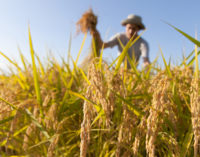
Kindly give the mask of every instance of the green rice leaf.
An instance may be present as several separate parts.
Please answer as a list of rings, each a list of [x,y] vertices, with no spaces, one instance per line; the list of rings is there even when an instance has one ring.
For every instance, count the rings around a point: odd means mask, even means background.
[[[9,117],[4,118],[6,119],[0,120],[0,125],[1,125],[14,119],[15,116],[11,116]]]
[[[186,65],[191,66],[195,63],[194,62],[196,57],[195,56],[189,61],[190,62]],[[200,51],[198,51],[197,55],[199,55],[200,53]],[[193,50],[193,52],[192,55],[194,52]]]
[[[151,70],[152,70],[156,63],[158,59],[158,56],[157,56],[154,61],[150,64],[146,73],[145,74],[145,78],[149,79]]]
[[[23,90],[26,90],[27,87],[26,84],[23,83],[21,79],[16,76],[15,77],[16,79]]]
[[[41,131],[45,136],[46,138],[50,138],[49,134],[48,134],[46,130],[45,132],[45,129],[43,127],[34,116],[28,109],[25,109],[25,110],[27,114],[28,116],[29,114],[29,116],[32,120],[32,121]]]
[[[1,142],[0,145],[1,146],[5,146],[8,140],[7,138]]]
[[[166,22],[164,22],[173,28],[184,36],[188,39],[199,47],[200,47],[200,41],[199,41],[187,34],[181,30],[170,24]]]
[[[109,69],[114,65],[119,58],[121,56],[119,56],[109,65]]]
[[[29,147],[28,149],[30,150],[34,148],[38,147],[51,141],[52,139],[53,141],[53,136],[52,138],[45,140],[42,141],[36,144]]]
[[[38,55],[35,53],[35,55],[39,64],[40,70],[43,77],[45,77],[45,72],[44,67]]]
[[[97,119],[98,121],[104,114],[105,116],[105,114],[103,109],[101,109],[98,113],[98,114],[93,121],[91,125],[93,126],[95,123],[96,121],[97,123]]]
[[[135,73],[138,78],[140,79],[141,78],[140,75],[139,70],[138,72],[135,62],[134,64],[134,60],[131,59],[129,55],[127,55],[127,57],[131,67]]]
[[[117,64],[115,68],[115,74],[114,72],[115,76],[119,70],[122,63],[124,59],[128,52],[129,47],[130,48],[132,41],[134,37],[134,35],[129,41],[127,44],[124,48],[122,52],[119,57]]]
[[[160,50],[164,64],[168,74],[171,79],[172,77],[172,73],[171,75],[170,67],[168,66],[163,54],[161,47]]]
[[[134,39],[134,36],[132,36],[128,43],[127,43],[123,49],[123,50],[119,57],[115,70],[115,76],[118,71],[124,59],[128,52],[128,50],[141,36],[144,32],[145,30],[141,33],[141,34]]]
[[[118,42],[119,42],[121,47],[122,47],[123,50],[125,47],[121,41],[120,38],[117,38]]]
[[[70,91],[72,90],[68,90],[69,94],[73,95],[82,99],[85,101],[86,101],[94,105],[97,111],[100,111],[100,107],[96,104],[82,95],[76,92]]]
[[[10,103],[1,97],[0,96],[0,100],[4,102],[11,107],[12,107],[12,109],[18,110],[18,107],[11,103]]]
[[[92,52],[94,53],[94,57],[98,57],[98,55],[97,52],[98,54],[97,50],[97,46],[95,42],[95,40],[92,36]]]
[[[23,110],[14,105],[15,104],[10,103],[4,99],[0,97],[0,100],[4,102],[11,107],[16,110],[22,113],[23,114],[24,114],[28,115],[36,126],[41,130],[44,135],[48,138],[50,137],[43,127],[37,120],[31,112],[27,109]]]
[[[99,69],[101,69],[103,57],[103,54],[104,44],[103,44],[101,49],[99,62]]]
[[[27,71],[26,59],[25,58],[21,51],[21,50],[18,46],[18,52],[19,50],[21,60],[24,67],[24,70]]]
[[[33,73],[34,81],[34,85],[37,98],[37,100],[40,105],[40,112],[43,118],[42,102],[42,99],[40,91],[40,87],[39,83],[37,70],[34,56],[34,52],[32,40],[31,35],[30,28],[30,26],[28,30],[29,34],[29,40],[30,50],[32,61]]]
[[[135,106],[129,101],[125,99],[121,96],[112,90],[111,90],[117,97],[127,104],[129,109],[132,111],[133,111],[134,114],[139,117],[142,117],[144,114],[142,111]]]
[[[19,70],[21,71],[21,68],[13,61],[7,56],[2,52],[0,50],[0,55],[1,55],[6,59]]]
[[[87,77],[82,69],[79,69],[83,77],[88,84],[88,85],[92,85],[91,84]]]
[[[29,125],[27,125],[18,130],[13,134],[13,138],[14,137],[18,135],[27,129]]]
[[[182,142],[181,152],[180,156],[182,157],[186,157],[187,155],[187,153],[192,143],[193,135],[192,125],[190,125],[189,129],[185,136],[183,143]]]
[[[131,46],[139,39],[146,30],[145,28],[140,34],[140,35],[137,36],[135,40],[132,41]]]
[[[186,58],[183,54],[183,62],[179,65],[181,66],[186,64],[186,63],[189,59],[194,53],[196,51],[193,50]],[[190,62],[194,59],[193,57],[192,60]],[[189,62],[188,64],[190,64]]]
[[[198,49],[197,51],[198,48],[196,43],[195,45],[195,77],[198,81],[199,75],[199,71],[198,58]],[[197,32],[196,34],[196,39],[197,37]]]
[[[81,47],[78,53],[75,63],[77,65],[80,55],[82,51],[83,47],[84,46],[87,35],[87,34],[86,32],[83,40],[83,41],[81,45]]]

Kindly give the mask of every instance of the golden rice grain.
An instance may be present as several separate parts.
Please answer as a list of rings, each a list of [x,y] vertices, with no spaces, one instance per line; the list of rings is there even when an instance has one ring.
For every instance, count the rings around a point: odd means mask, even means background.
[[[200,106],[199,102],[200,98],[199,93],[199,83],[197,78],[193,78],[192,82],[191,83],[191,94],[190,101],[191,109],[192,119],[192,123],[194,135],[194,157],[198,157],[200,154]]]
[[[155,80],[155,86],[152,87],[153,92],[152,105],[152,106],[149,112],[150,112],[148,117],[147,120],[147,126],[146,143],[146,147],[147,153],[149,157],[155,157],[155,143],[159,128],[159,124],[163,123],[162,122],[162,119],[160,118],[160,114],[164,113],[166,104],[168,104],[169,101],[167,93],[168,93],[167,91],[169,87],[169,81],[167,77],[163,77],[162,79],[162,74],[160,74]]]

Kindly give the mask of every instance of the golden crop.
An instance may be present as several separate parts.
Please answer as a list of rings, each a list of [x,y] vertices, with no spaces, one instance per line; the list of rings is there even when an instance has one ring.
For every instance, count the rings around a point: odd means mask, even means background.
[[[42,64],[39,57],[34,53],[30,31],[29,36],[32,59],[32,63],[28,63],[21,53],[22,62],[24,67],[20,67],[8,57],[0,51],[1,56],[5,57],[17,69],[8,75],[4,74],[0,74],[0,156],[7,156],[11,155],[20,156],[27,156],[40,157],[45,156],[52,157],[61,156],[78,157],[115,156],[120,157],[139,156],[160,157],[199,156],[200,130],[199,79],[198,66],[193,68],[194,61],[198,54],[197,49],[195,49],[195,57],[191,58],[186,58],[183,63],[174,67],[167,65],[163,56],[165,68],[156,67],[154,62],[150,65],[148,69],[137,70],[133,64],[131,69],[121,68],[121,64],[127,53],[122,53],[120,57],[113,63],[109,64],[104,62],[101,57],[97,57],[90,61],[87,72],[76,65],[78,58],[72,68],[69,63],[64,61],[60,65],[54,58],[48,60],[47,66]]]

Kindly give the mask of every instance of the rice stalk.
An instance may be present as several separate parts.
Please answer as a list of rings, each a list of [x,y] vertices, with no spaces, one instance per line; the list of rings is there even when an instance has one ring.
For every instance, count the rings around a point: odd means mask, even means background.
[[[81,124],[81,133],[80,138],[81,136],[80,153],[80,157],[86,157],[87,152],[90,141],[90,137],[91,123],[91,119],[92,121],[95,110],[93,106],[90,102],[86,101],[84,101],[83,108],[83,114],[84,112],[83,120]],[[90,86],[88,86],[85,96],[88,100],[92,99],[92,94],[93,94]],[[93,77],[94,70],[91,65],[91,68],[89,68],[88,75],[88,79],[91,83],[91,80]]]
[[[162,79],[162,73],[155,78],[155,79],[153,83],[155,83],[151,90],[153,90],[152,106],[149,112],[149,115],[147,119],[147,124],[146,143],[146,147],[147,153],[149,157],[154,157],[156,156],[155,151],[156,153],[156,144],[155,146],[157,136],[158,134],[160,124],[162,124],[164,120],[159,117],[164,113],[167,105],[170,104],[169,100],[168,91],[167,93],[170,84],[168,78],[164,76]]]
[[[64,118],[61,122],[60,121],[57,125],[57,127],[54,137],[52,139],[47,151],[47,157],[54,157],[55,155],[55,149],[58,144],[58,143],[60,139],[60,135],[64,130],[65,122],[66,124],[69,120],[69,117]]]
[[[38,138],[34,136],[37,135],[39,133],[37,129],[35,124],[33,123],[32,122],[26,130],[26,132],[24,136],[23,147],[23,149],[26,153],[28,150],[29,146],[33,144],[34,140],[34,138]],[[33,109],[34,110],[33,113],[34,117],[38,117],[39,113],[38,107],[35,106]]]
[[[199,102],[200,98],[199,93],[199,83],[198,79],[194,78],[193,79],[191,82],[191,89],[190,93],[191,91],[190,99],[191,109],[192,119],[192,123],[194,135],[194,156],[196,157],[200,155],[200,145],[199,147],[200,143],[200,107]]]
[[[139,151],[140,144],[142,137],[142,135],[143,137],[145,133],[146,135],[146,130],[147,126],[146,121],[146,117],[142,118],[142,119],[138,127],[135,137],[132,149],[133,149],[133,153],[135,157],[137,157],[139,152],[138,149]]]
[[[51,98],[52,96],[52,101],[51,105],[46,114],[44,121],[47,129],[52,130],[50,129],[56,130],[58,123],[58,119],[57,115],[58,109],[59,104],[56,102],[56,93],[52,93],[51,96],[52,94]]]

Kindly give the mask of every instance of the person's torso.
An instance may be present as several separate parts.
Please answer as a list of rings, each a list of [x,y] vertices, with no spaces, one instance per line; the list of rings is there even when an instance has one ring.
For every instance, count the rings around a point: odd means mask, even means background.
[[[134,58],[137,63],[141,55],[141,45],[144,41],[141,37],[129,48],[128,53],[129,55],[133,60]],[[120,54],[121,52],[122,54],[123,48],[120,43],[121,40],[122,45],[125,46],[126,46],[129,41],[130,40],[126,37],[125,33],[121,33],[118,38],[119,38],[120,41],[118,41],[118,46],[117,44],[118,48]]]

